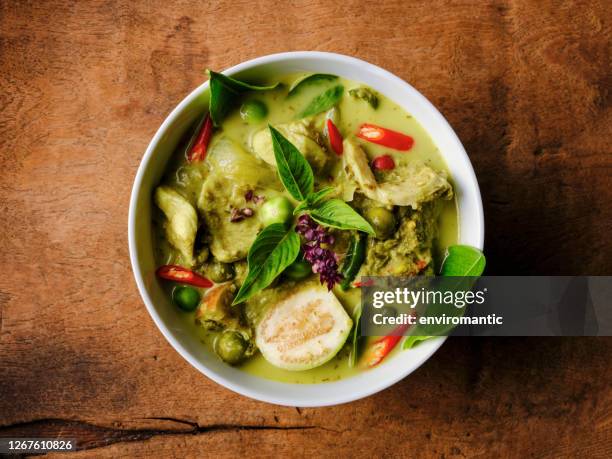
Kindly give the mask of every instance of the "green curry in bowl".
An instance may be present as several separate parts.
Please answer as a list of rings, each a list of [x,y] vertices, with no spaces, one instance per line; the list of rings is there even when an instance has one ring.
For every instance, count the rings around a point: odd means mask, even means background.
[[[361,84],[332,75],[284,75],[259,87],[211,71],[210,109],[177,150],[153,196],[158,211],[154,218],[156,257],[160,266],[156,273],[194,333],[225,362],[262,377],[287,382],[313,383],[334,380],[362,371],[379,363],[397,347],[398,337],[361,339],[355,325],[359,318],[361,276],[408,276],[437,274],[446,248],[455,243],[458,234],[456,205],[446,167],[436,147],[418,122],[390,99]]]

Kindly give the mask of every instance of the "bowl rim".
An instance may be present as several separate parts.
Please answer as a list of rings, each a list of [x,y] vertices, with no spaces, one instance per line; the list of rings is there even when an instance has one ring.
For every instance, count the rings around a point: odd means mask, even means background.
[[[136,213],[139,193],[145,172],[152,161],[154,151],[173,122],[192,102],[208,88],[210,82],[206,81],[197,87],[182,100],[165,118],[148,145],[138,167],[131,191],[128,218],[128,242],[131,267],[138,290],[148,312],[157,327],[168,342],[186,361],[211,380],[241,395],[269,403],[286,406],[296,406],[293,399],[281,395],[271,396],[237,383],[217,373],[202,363],[173,336],[153,305],[153,301],[146,288],[138,260],[138,252],[136,240]],[[413,86],[389,71],[361,59],[337,53],[316,51],[292,51],[267,55],[248,60],[223,70],[223,74],[231,75],[258,66],[274,63],[288,59],[315,59],[332,62],[336,64],[356,64],[364,67],[383,78],[403,86],[428,109],[438,125],[444,129],[466,164],[466,178],[474,188],[476,194],[475,211],[478,220],[476,240],[478,248],[482,250],[484,243],[484,213],[479,185],[472,165],[463,145],[449,123],[433,104]],[[346,403],[370,396],[393,385],[417,369],[431,357],[442,345],[447,337],[443,336],[430,340],[430,348],[416,365],[399,370],[393,377],[380,380],[376,383],[339,397],[325,398],[323,394],[311,403],[301,403],[297,406],[308,407],[321,407]],[[307,384],[307,386],[319,386],[334,383]],[[435,144],[435,135],[428,132]],[[273,381],[278,384],[299,385],[290,383],[280,383]]]

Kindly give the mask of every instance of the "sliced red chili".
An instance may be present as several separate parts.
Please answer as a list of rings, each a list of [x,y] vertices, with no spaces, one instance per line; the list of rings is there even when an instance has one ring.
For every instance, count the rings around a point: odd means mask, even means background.
[[[176,265],[163,265],[157,269],[156,273],[158,277],[168,280],[203,288],[208,288],[214,285],[212,281],[186,268]]]
[[[343,139],[338,129],[335,125],[331,119],[327,119],[327,130],[329,139],[331,146],[335,153],[339,156],[343,154]]]
[[[371,124],[365,124],[361,125],[357,134],[358,137],[373,143],[397,150],[404,151],[410,150],[414,144],[414,140],[411,136],[395,131]]]
[[[369,279],[371,280],[362,281],[358,281],[353,283],[352,286],[356,288],[367,287],[373,286],[375,282],[373,281],[375,280]]]
[[[371,346],[364,358],[366,367],[372,367],[380,363],[393,349],[401,339],[405,331],[409,326],[407,323],[399,326],[389,335],[379,339]]]
[[[190,162],[201,161],[205,159],[209,142],[213,131],[213,125],[212,120],[209,114],[207,114],[200,130],[187,156],[187,160]]]
[[[416,263],[418,272],[422,272],[428,265],[428,262],[424,260],[418,260]]]
[[[393,159],[390,155],[382,155],[375,158],[372,162],[372,168],[376,170],[391,170],[395,168],[395,163]]]

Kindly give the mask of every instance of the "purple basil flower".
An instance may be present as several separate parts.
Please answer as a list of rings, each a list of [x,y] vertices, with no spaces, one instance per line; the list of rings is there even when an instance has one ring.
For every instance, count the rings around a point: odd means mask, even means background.
[[[333,235],[327,233],[324,227],[318,224],[307,215],[299,216],[296,227],[296,232],[302,236],[305,241],[302,245],[305,260],[311,264],[313,272],[319,274],[321,284],[325,284],[330,291],[335,284],[342,280],[342,276],[338,271],[338,257],[334,252],[326,248],[321,247],[322,244],[331,245],[335,242]]]

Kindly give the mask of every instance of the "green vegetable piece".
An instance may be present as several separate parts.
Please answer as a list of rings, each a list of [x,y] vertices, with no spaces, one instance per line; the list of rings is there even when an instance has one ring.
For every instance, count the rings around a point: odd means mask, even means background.
[[[317,73],[313,74],[308,74],[296,80],[291,86],[288,93],[288,97],[295,95],[298,91],[300,89],[307,86],[319,83],[323,81],[332,81],[338,78],[336,75],[328,74]]]
[[[312,208],[309,216],[322,225],[344,230],[357,230],[367,233],[371,235],[375,235],[375,231],[369,223],[364,218],[345,202],[340,199],[335,198],[323,202]]]
[[[172,297],[174,304],[178,306],[182,310],[188,312],[194,311],[199,304],[200,300],[200,293],[195,289],[191,287],[185,286],[176,286],[172,292]]]
[[[311,167],[308,162],[295,146],[284,137],[281,133],[271,126],[269,126],[273,145],[274,153],[280,179],[284,186],[294,199],[302,202],[313,191],[314,183],[314,175]]]
[[[214,344],[214,349],[218,356],[224,361],[232,365],[239,363],[243,359],[248,346],[248,344],[240,334],[234,331],[227,330],[216,337]]]
[[[304,259],[298,259],[286,268],[283,274],[290,279],[295,280],[300,280],[305,278],[312,274],[312,265]]]
[[[347,256],[344,261],[341,271],[344,278],[341,283],[341,288],[345,291],[349,289],[359,270],[364,262],[367,236],[362,233],[356,233],[353,237],[350,243]]]
[[[441,275],[444,276],[470,277],[475,276],[480,276],[483,272],[485,268],[486,262],[485,258],[482,252],[476,248],[465,245],[455,245],[449,247],[441,269]]]
[[[268,109],[266,105],[261,101],[257,100],[250,100],[243,103],[240,109],[240,114],[242,119],[249,123],[256,123],[262,121],[266,117],[268,113]]]
[[[266,226],[276,223],[286,224],[290,222],[293,214],[293,206],[288,198],[284,196],[278,196],[265,202],[258,213],[262,223]]]
[[[354,98],[363,100],[369,104],[373,109],[377,109],[379,104],[379,100],[376,94],[370,89],[366,87],[360,87],[349,90],[349,94]]]
[[[210,91],[209,110],[211,118],[215,127],[219,126],[223,118],[234,105],[238,99],[240,95],[250,91],[263,91],[275,89],[279,83],[273,85],[263,86],[258,86],[243,82],[214,71],[208,70],[209,76]]]
[[[250,249],[247,257],[248,273],[232,304],[236,305],[246,300],[254,294],[270,285],[298,256],[300,248],[300,238],[292,228],[287,228],[282,224],[276,223],[265,228],[259,233]]]
[[[337,104],[343,95],[344,88],[342,85],[338,85],[331,88],[314,98],[304,110],[300,113],[299,118],[302,118],[314,115],[327,110]]]
[[[367,210],[366,211],[364,216],[372,226],[376,233],[376,237],[379,239],[385,239],[392,235],[396,226],[396,221],[393,212],[383,207],[375,207]]]

